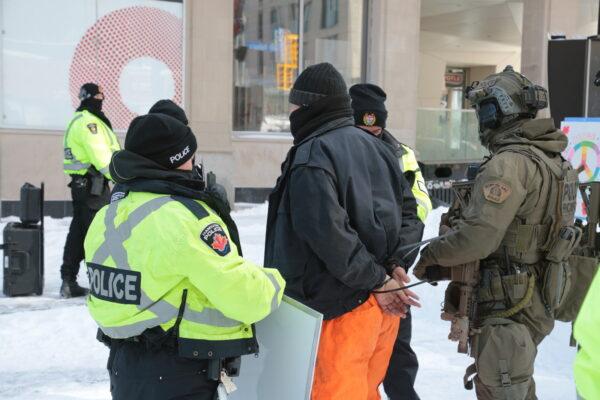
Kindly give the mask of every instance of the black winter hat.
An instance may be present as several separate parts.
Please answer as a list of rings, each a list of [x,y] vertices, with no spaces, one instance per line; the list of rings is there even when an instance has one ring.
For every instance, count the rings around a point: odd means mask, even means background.
[[[298,106],[307,105],[328,96],[347,94],[347,87],[342,76],[336,68],[329,63],[320,63],[308,67],[297,77],[289,96],[289,102]]]
[[[82,101],[92,98],[99,93],[100,93],[100,88],[97,84],[93,83],[85,83],[85,84],[81,86],[78,96],[79,100]]]
[[[384,103],[387,97],[385,92],[379,86],[371,84],[356,84],[351,87],[349,91],[352,101],[351,105],[354,111],[355,125],[372,126],[378,126],[384,128],[386,127],[387,111]]]
[[[193,157],[197,148],[197,144],[196,139],[191,129],[176,119],[167,115],[159,113],[150,114],[136,117],[131,123],[128,129],[125,140],[125,149],[151,160],[168,169],[174,169],[180,166]]]
[[[174,118],[186,125],[188,125],[188,120],[184,110],[181,107],[171,100],[167,99],[157,101],[148,112],[149,114],[156,113],[160,113],[165,114]]]

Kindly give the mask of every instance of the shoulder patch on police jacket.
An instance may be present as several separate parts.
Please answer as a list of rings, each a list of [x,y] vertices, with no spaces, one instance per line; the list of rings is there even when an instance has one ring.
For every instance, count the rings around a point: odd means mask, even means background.
[[[87,124],[87,126],[88,130],[89,129],[92,134],[97,134],[97,124],[95,123],[91,123]]]
[[[485,184],[483,188],[483,193],[485,198],[489,201],[499,204],[503,203],[507,198],[511,195],[512,191],[511,187],[507,184],[503,182],[499,181],[492,181]]]
[[[215,223],[211,223],[201,232],[200,236],[202,240],[220,256],[225,256],[230,253],[231,249],[229,239],[223,229],[219,224]]]

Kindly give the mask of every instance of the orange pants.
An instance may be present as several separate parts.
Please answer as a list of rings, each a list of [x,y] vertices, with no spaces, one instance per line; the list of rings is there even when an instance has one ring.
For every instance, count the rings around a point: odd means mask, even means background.
[[[316,367],[311,400],[380,400],[379,387],[385,376],[399,327],[400,319],[389,314],[385,315],[372,294],[365,303],[352,311],[334,319],[323,322],[316,363]]]

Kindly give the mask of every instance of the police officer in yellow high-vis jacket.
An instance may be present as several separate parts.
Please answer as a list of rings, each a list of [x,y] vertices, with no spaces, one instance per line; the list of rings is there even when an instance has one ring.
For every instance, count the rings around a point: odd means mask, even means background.
[[[113,153],[121,148],[112,130],[110,121],[102,111],[102,105],[104,97],[101,87],[93,83],[87,83],[82,86],[78,96],[81,102],[65,133],[64,140],[64,155],[63,168],[65,173],[71,177],[69,185],[71,190],[73,210],[73,217],[65,244],[61,274],[63,282],[60,291],[61,296],[66,298],[86,295],[87,290],[77,284],[77,276],[81,262],[84,258],[83,243],[86,232],[96,212],[103,206],[108,203],[109,193],[108,182],[110,178],[108,166]]]
[[[403,228],[402,233],[410,236],[411,241],[418,242],[422,239],[423,223],[432,208],[432,204],[428,194],[423,176],[418,164],[413,150],[396,139],[385,129],[387,116],[387,111],[385,106],[386,94],[380,87],[372,84],[356,84],[350,88],[349,92],[352,99],[352,106],[354,113],[355,124],[366,132],[380,138],[391,146],[399,159],[401,168],[411,187],[412,194],[409,204],[416,203],[416,213],[421,224]],[[390,400],[419,400],[418,396],[414,389],[414,384],[418,368],[418,362],[415,354],[410,345],[412,331],[410,309],[402,320],[384,383],[384,389]],[[411,265],[402,265],[394,270],[394,278],[401,282],[407,279],[406,273]],[[412,210],[408,207],[403,207],[403,213]]]
[[[240,356],[258,352],[253,324],[277,309],[281,301],[285,283],[277,270],[258,266],[242,258],[237,229],[230,216],[228,204],[219,196],[206,189],[202,176],[193,165],[196,143],[193,132],[178,120],[162,113],[153,113],[133,119],[127,133],[124,150],[114,154],[109,171],[117,183],[111,197],[111,203],[99,211],[90,227],[85,242],[86,261],[90,282],[89,311],[99,326],[99,338],[111,347],[108,365],[113,399],[141,400],[187,398],[213,400],[217,390],[228,390],[229,377],[238,373]]]

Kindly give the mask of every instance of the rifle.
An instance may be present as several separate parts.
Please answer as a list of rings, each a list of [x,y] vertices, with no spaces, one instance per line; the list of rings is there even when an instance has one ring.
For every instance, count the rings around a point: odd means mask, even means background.
[[[450,332],[448,338],[452,341],[458,342],[458,353],[469,354],[470,337],[478,333],[477,308],[477,302],[476,293],[479,282],[479,260],[451,267],[439,267],[448,272],[439,277],[443,280],[447,279],[451,281],[446,291],[441,319],[451,322]],[[442,216],[440,233],[445,233],[452,225],[454,220],[462,218],[462,212],[470,201],[474,180],[455,182],[452,186],[455,196],[454,200],[447,213]]]
[[[473,262],[451,267],[449,267],[449,279],[451,282],[447,289],[441,316],[442,320],[451,322],[450,332],[448,338],[452,341],[458,342],[458,352],[466,354],[469,353],[469,338],[478,332],[477,325],[477,305],[476,292],[479,281],[479,260]]]
[[[480,164],[468,165],[467,174],[467,180],[454,182],[452,184],[452,189],[454,193],[454,199],[448,211],[442,215],[440,226],[440,234],[443,234],[445,229],[444,226],[448,228],[452,226],[452,221],[462,218],[462,211],[469,203],[475,178],[480,167]]]

